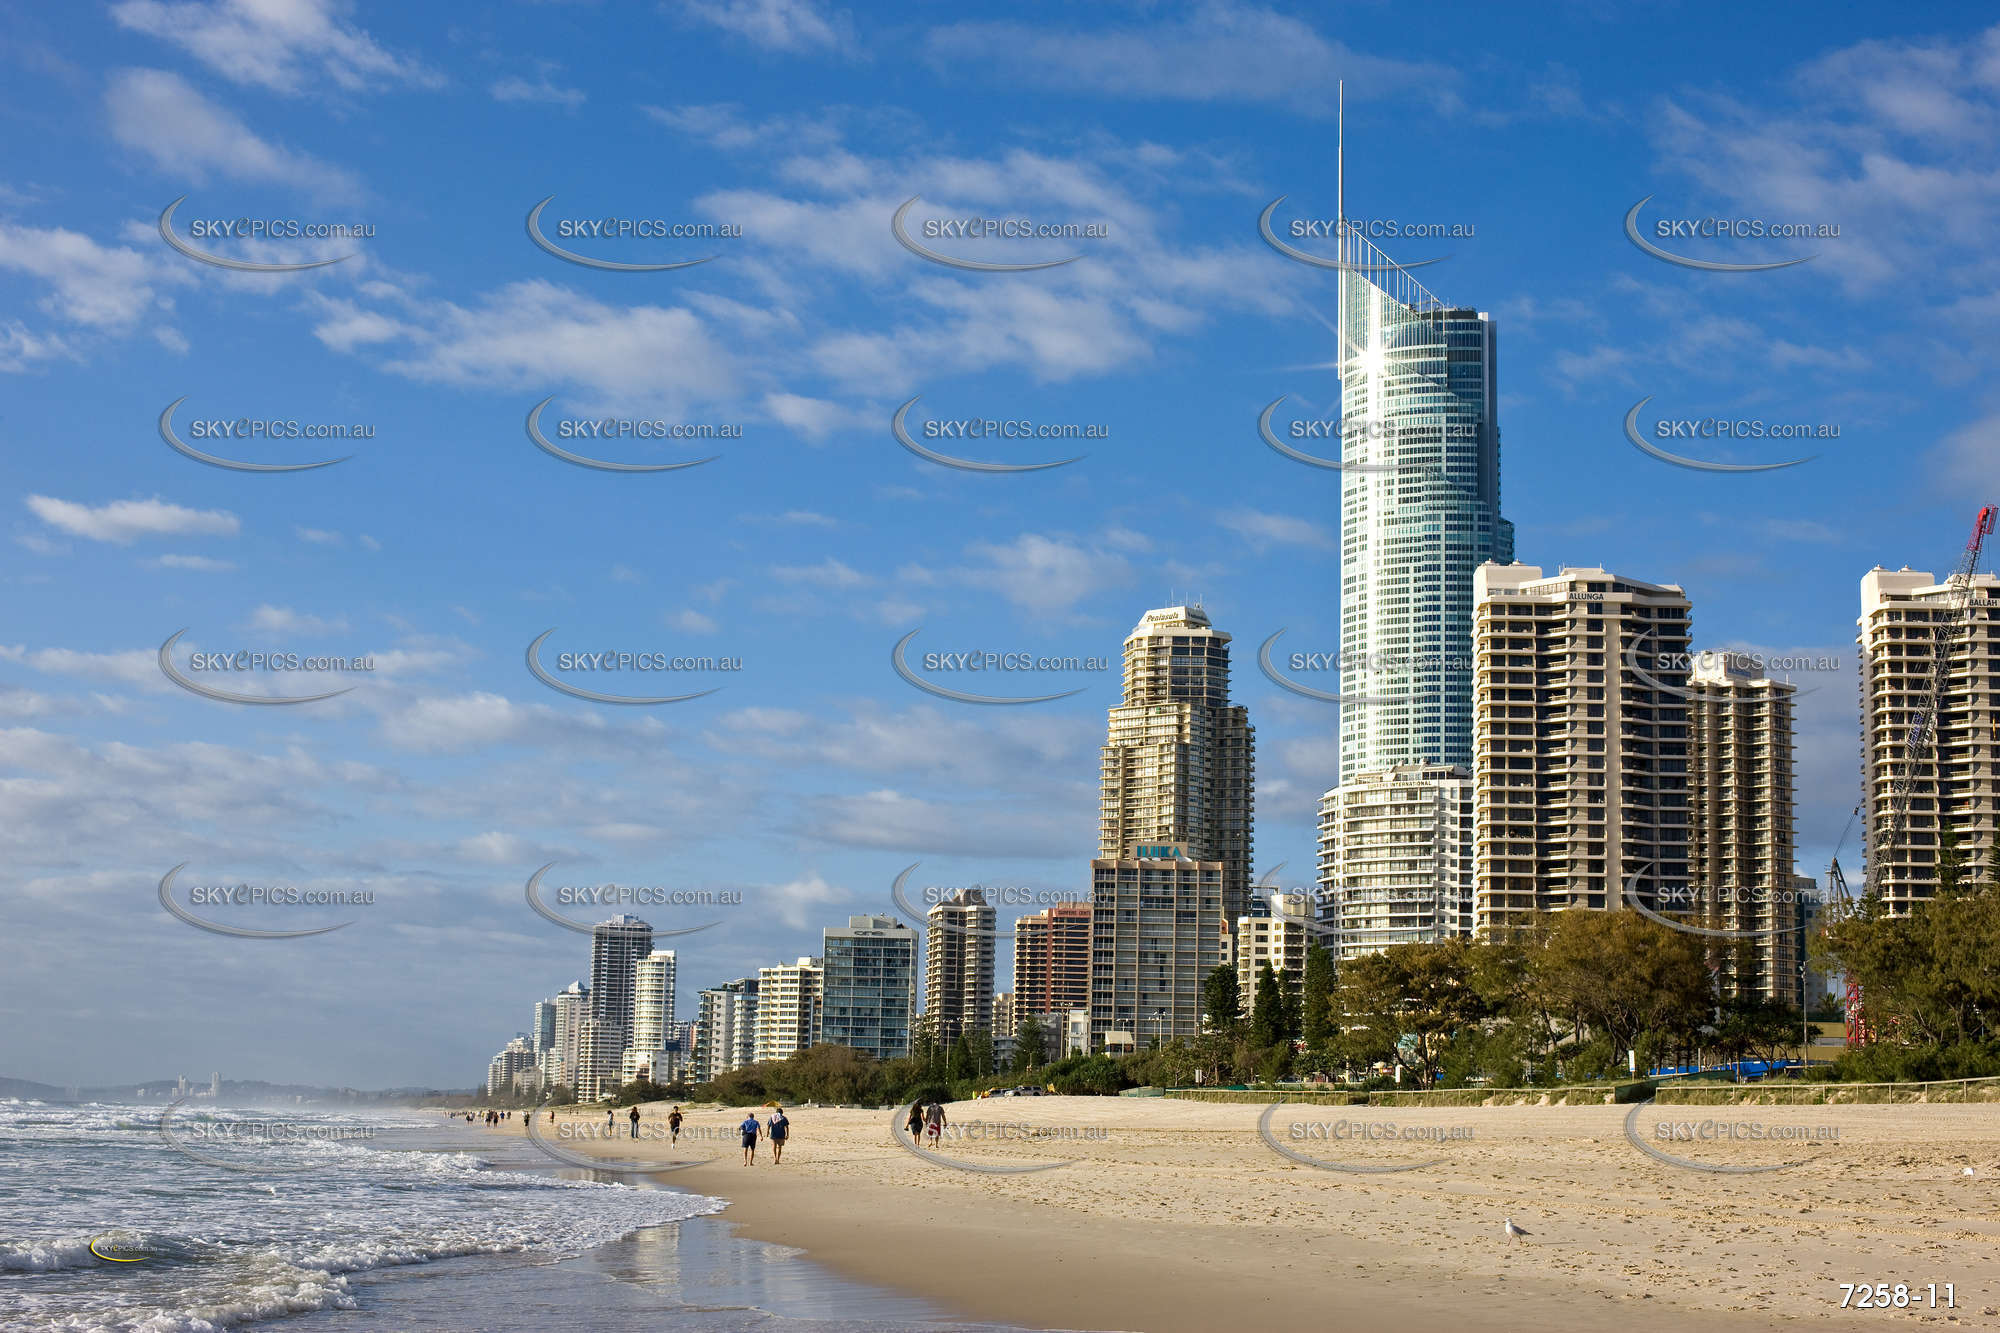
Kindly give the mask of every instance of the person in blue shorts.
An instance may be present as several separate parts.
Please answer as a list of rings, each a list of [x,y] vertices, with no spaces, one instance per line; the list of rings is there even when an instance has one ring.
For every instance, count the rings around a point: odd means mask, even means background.
[[[772,1147],[774,1164],[781,1164],[783,1150],[789,1135],[789,1121],[781,1106],[774,1106],[768,1120],[768,1132]]]

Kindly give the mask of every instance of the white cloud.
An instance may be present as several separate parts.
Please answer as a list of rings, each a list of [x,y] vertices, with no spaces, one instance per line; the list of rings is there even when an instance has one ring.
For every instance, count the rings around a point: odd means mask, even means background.
[[[171,689],[159,668],[157,650],[133,650],[105,653],[90,652],[68,649],[42,649],[15,653],[19,660],[33,669],[47,674],[109,680],[151,689]]]
[[[504,77],[490,85],[490,92],[495,101],[560,105],[574,110],[587,100],[587,95],[582,89],[555,85],[544,72],[533,82],[517,76]]]
[[[59,335],[37,334],[18,321],[8,321],[0,325],[0,369],[12,373],[22,372],[41,362],[56,359],[79,359],[80,350]]]
[[[1459,74],[1446,66],[1365,55],[1322,35],[1307,22],[1271,10],[1210,0],[1193,6],[1184,17],[1156,18],[1131,26],[1063,29],[1008,22],[967,22],[933,29],[923,40],[923,53],[933,66],[959,75],[976,70],[993,79],[1101,96],[1203,102],[1273,103],[1300,114],[1323,115],[1333,112],[1335,73],[1354,85],[1357,96],[1377,103],[1403,91],[1447,108],[1458,103]]]
[[[390,52],[345,17],[352,7],[339,0],[187,0],[175,4],[162,0],[123,0],[110,8],[120,26],[171,42],[231,82],[289,94],[305,92],[317,74],[347,93],[394,85],[440,88],[445,80],[413,59]]]
[[[772,393],[765,396],[764,407],[774,420],[813,440],[822,439],[836,429],[855,422],[857,413],[832,401],[787,393]]]
[[[1939,490],[1957,496],[1968,494],[1983,495],[1991,492],[1993,478],[2000,473],[2000,415],[1989,415],[1966,424],[1949,434],[1927,457],[1931,479]]]
[[[93,329],[119,331],[129,328],[162,303],[156,287],[175,278],[151,257],[128,247],[103,246],[83,234],[63,229],[40,229],[0,223],[0,268],[27,273],[49,285],[51,292],[39,305],[52,316]]]
[[[339,546],[346,544],[344,535],[336,531],[317,529],[301,526],[294,526],[294,533],[301,540],[313,544]]]
[[[775,566],[771,571],[775,577],[787,583],[800,584],[828,589],[852,589],[873,583],[874,579],[830,556],[816,565],[797,567]]]
[[[779,919],[795,930],[823,923],[827,914],[819,909],[825,906],[851,901],[851,893],[829,883],[816,872],[807,876],[761,891],[756,898],[759,902],[772,905]]]
[[[490,292],[472,309],[449,302],[407,303],[411,319],[371,326],[369,342],[406,341],[411,347],[387,362],[386,368],[420,381],[515,390],[565,382],[628,402],[640,401],[675,410],[728,399],[735,382],[733,353],[693,311],[678,307],[608,305],[546,280],[527,280]],[[328,317],[314,333],[335,350],[351,350],[358,314],[349,302],[311,298]]]
[[[765,50],[793,53],[842,50],[852,46],[851,25],[845,13],[827,10],[810,0],[686,0],[682,9],[689,17],[740,37]]]
[[[347,630],[347,622],[341,618],[327,619],[268,604],[261,604],[253,612],[248,623],[252,630],[283,633],[287,632],[312,635]]]
[[[973,543],[966,552],[983,563],[954,569],[951,574],[960,582],[993,590],[1022,609],[1047,613],[1068,611],[1103,588],[1129,581],[1130,568],[1123,556],[1086,549],[1072,541],[1028,533],[1007,544]]]
[[[648,105],[641,109],[659,123],[721,151],[737,151],[756,146],[780,144],[796,149],[811,145],[825,145],[838,141],[839,132],[823,118],[771,117],[761,121],[746,120],[741,106],[734,104],[697,104],[668,107]]]
[[[1326,549],[1337,549],[1336,537],[1322,525],[1298,518],[1239,508],[1227,512],[1219,519],[1224,527],[1240,536],[1256,550],[1261,552],[1274,545],[1295,545]]]
[[[235,515],[223,510],[195,510],[158,499],[117,501],[98,507],[33,494],[26,499],[27,507],[47,524],[78,537],[124,545],[140,537],[175,535],[237,535],[240,525]]]
[[[299,187],[324,196],[353,197],[362,193],[359,182],[351,173],[260,138],[233,113],[209,101],[178,75],[159,70],[127,69],[113,74],[105,97],[112,136],[121,144],[148,154],[163,172],[200,183],[212,173],[234,180],[272,182]]]
[[[228,572],[238,567],[232,562],[195,555],[167,554],[152,559],[148,563],[158,568],[187,570],[201,572]]]
[[[718,624],[713,618],[691,609],[687,609],[668,617],[666,622],[672,627],[692,634],[711,634],[717,630]]]

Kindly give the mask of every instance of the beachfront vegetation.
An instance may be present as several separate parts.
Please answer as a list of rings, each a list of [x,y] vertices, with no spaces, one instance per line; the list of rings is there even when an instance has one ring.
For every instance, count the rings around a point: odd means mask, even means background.
[[[1981,876],[1976,876],[1949,827],[1940,839],[1937,895],[1902,917],[1889,916],[1875,899],[1865,898],[1853,915],[1832,925],[1816,951],[1828,966],[1839,968],[1860,983],[1869,1043],[1843,1056],[1840,1073],[1846,1079],[1874,1080],[1976,1077],[2000,1073],[2000,924],[2000,849]]]
[[[957,1100],[1024,1083],[1063,1094],[1110,1095],[1132,1087],[1213,1087],[1303,1079],[1365,1089],[1538,1087],[1626,1077],[1629,1057],[1641,1073],[1656,1066],[1788,1058],[1797,1048],[1801,1016],[1795,1006],[1772,1000],[1718,1002],[1710,943],[1629,912],[1568,912],[1546,916],[1509,938],[1399,945],[1340,965],[1316,944],[1298,981],[1264,967],[1256,979],[1247,1016],[1234,968],[1218,967],[1204,980],[1205,1029],[1199,1037],[1157,1042],[1130,1054],[1046,1058],[1049,1035],[1034,1018],[1024,1018],[1010,1067],[999,1069],[988,1034],[970,1032],[945,1048],[920,1031],[911,1057],[882,1062],[845,1047],[819,1046],[787,1060],[750,1066],[687,1093],[695,1099],[741,1104],[775,1100],[888,1106],[931,1097]],[[1977,877],[1946,847],[1939,896],[1898,919],[1866,905],[1814,946],[1822,961],[1861,980],[1872,1039],[1810,1077],[1864,1082],[2000,1076],[2000,863]]]

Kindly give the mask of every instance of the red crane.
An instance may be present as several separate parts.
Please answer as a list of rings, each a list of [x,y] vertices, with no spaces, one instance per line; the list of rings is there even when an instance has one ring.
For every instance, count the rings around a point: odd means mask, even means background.
[[[1866,846],[1866,874],[1862,898],[1878,895],[1887,874],[1888,862],[1907,831],[1912,792],[1919,775],[1931,768],[1937,739],[1940,701],[1947,688],[1956,650],[1965,634],[1974,591],[1973,576],[1986,537],[1994,532],[2000,506],[1981,507],[1959,562],[1946,582],[1948,595],[1933,617],[1929,671],[1909,730],[1890,799],[1888,828],[1879,841]],[[1846,1027],[1849,1046],[1862,1045],[1872,1037],[1859,984],[1850,977],[1846,989]],[[1858,905],[1848,892],[1844,877],[1836,870],[1832,878],[1838,897],[1829,904],[1835,917],[1851,913]],[[1936,783],[1940,826],[1944,815],[1942,783]]]

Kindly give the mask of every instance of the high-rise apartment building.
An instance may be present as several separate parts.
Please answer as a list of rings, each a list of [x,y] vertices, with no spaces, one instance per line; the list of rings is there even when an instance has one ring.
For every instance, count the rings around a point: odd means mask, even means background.
[[[900,1058],[910,1054],[912,1025],[917,1008],[918,932],[890,916],[855,915],[844,928],[827,928],[823,933],[822,968],[821,1041],[860,1049],[881,1060]]]
[[[556,1006],[554,1000],[543,1000],[536,1003],[533,1010],[533,1019],[529,1033],[529,1042],[538,1059],[554,1047],[556,1032]]]
[[[1343,227],[1338,252],[1353,268],[1340,273],[1337,353],[1342,387],[1341,693],[1368,699],[1341,709],[1339,785],[1364,772],[1409,767],[1472,767],[1474,573],[1484,562],[1513,560],[1513,529],[1501,515],[1496,334],[1486,313],[1444,302],[1353,229]]]
[[[1893,849],[1887,847],[1907,739],[1917,720],[1933,664],[1933,632],[1957,590],[1926,572],[1877,568],[1862,577],[1858,631],[1862,700],[1863,824],[1869,888],[1892,912],[1901,913],[1935,893],[1941,827],[1952,829],[1972,877],[1984,873],[1995,853],[1996,795],[2000,784],[2000,577],[1974,574],[1965,624],[1955,643],[1945,688],[1938,700],[1933,755],[1913,773],[1906,829]]]
[[[629,1028],[623,1024],[592,1017],[584,1018],[579,1028],[574,1090],[577,1101],[591,1101],[614,1094],[621,1083],[623,1056],[628,1044]]]
[[[759,1062],[786,1059],[819,1043],[822,968],[818,959],[803,956],[794,964],[762,968],[759,973],[754,1059]]]
[[[757,1024],[760,981],[756,978],[742,978],[699,992],[699,1009],[694,1031],[694,1049],[692,1055],[693,1082],[707,1082],[753,1062],[756,1057]]]
[[[1646,583],[1597,568],[1567,568],[1547,577],[1535,566],[1486,564],[1475,572],[1475,929],[1481,934],[1528,924],[1534,913],[1573,907],[1620,909],[1634,896],[1654,911],[1673,910],[1672,890],[1684,893],[1689,879],[1688,601],[1680,587]]]
[[[524,1071],[532,1071],[534,1062],[534,1052],[531,1044],[525,1036],[515,1036],[490,1062],[485,1088],[488,1097],[511,1094],[514,1090],[517,1077]]]
[[[1743,1000],[1768,999],[1791,1003],[1798,990],[1798,935],[1794,894],[1794,684],[1765,677],[1741,654],[1703,653],[1694,655],[1687,693],[1690,752],[1689,878],[1686,896],[1667,900],[1668,914],[1706,928],[1736,932],[1737,938],[1704,936],[1722,997]]]
[[[637,962],[634,972],[633,1026],[621,1073],[629,1080],[643,1075],[656,1084],[669,1081],[675,1061],[672,1052],[677,1051],[675,1014],[677,979],[677,957],[673,950],[654,950]]]
[[[592,1016],[602,1022],[620,1027],[629,1035],[634,1027],[634,1007],[638,963],[653,951],[652,927],[647,923],[625,913],[596,924],[592,933],[592,967],[591,988]]]
[[[1201,991],[1204,980],[1227,956],[1224,882],[1229,868],[1221,861],[1192,859],[1185,848],[1169,844],[1138,844],[1130,857],[1092,861],[1092,973],[1088,1015],[1089,1042],[1092,1051],[1130,1051],[1157,1039],[1193,1038],[1202,1030]]]
[[[545,1084],[563,1086],[574,1091],[577,1085],[582,1024],[590,1017],[590,990],[579,980],[546,1002],[552,1007],[552,1044],[542,1052],[542,1068]]]
[[[1100,859],[1130,858],[1138,844],[1173,844],[1195,859],[1223,864],[1223,905],[1231,921],[1246,908],[1253,851],[1254,733],[1245,707],[1229,703],[1231,635],[1215,629],[1202,607],[1185,605],[1149,611],[1124,642],[1122,705],[1110,710],[1107,741],[1101,752]]]
[[[1238,918],[1233,944],[1235,965],[1244,1016],[1255,1013],[1257,985],[1266,964],[1272,968],[1295,1005],[1301,993],[1306,955],[1319,929],[1311,896],[1303,893],[1274,893],[1269,896],[1267,911]]]
[[[963,1035],[977,1030],[991,1033],[997,915],[979,887],[958,889],[926,911],[925,1014],[931,1036],[947,1050]]]
[[[1319,916],[1328,944],[1342,958],[1353,958],[1402,943],[1429,942],[1472,933],[1474,889],[1474,781],[1469,769],[1409,766],[1359,773],[1322,796],[1319,821]]]
[[[1015,925],[1013,989],[1016,1012],[1038,1014],[1088,1007],[1091,966],[1090,942],[1092,910],[1088,902],[1059,903],[1020,918]]]

